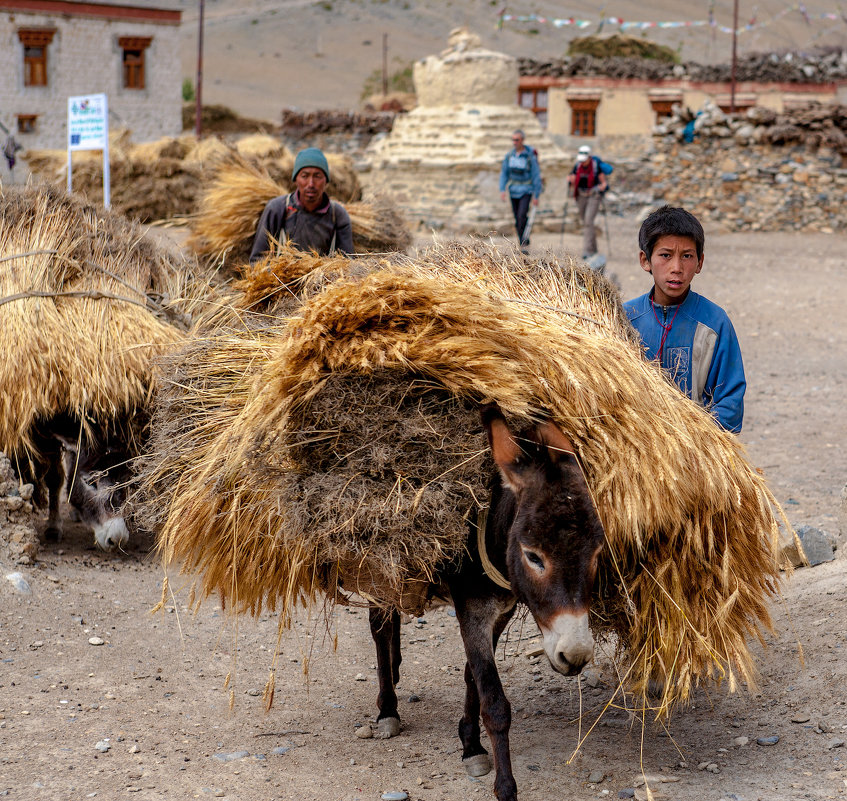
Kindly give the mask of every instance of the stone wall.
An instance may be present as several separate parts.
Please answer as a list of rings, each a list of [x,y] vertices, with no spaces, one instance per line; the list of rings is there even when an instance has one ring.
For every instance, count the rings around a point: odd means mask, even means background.
[[[67,98],[71,96],[104,93],[108,96],[111,124],[130,128],[135,141],[145,141],[165,136],[177,136],[181,131],[181,73],[179,24],[18,11],[0,15],[0,119],[24,148],[64,148],[67,142]],[[47,86],[24,86],[23,49],[17,31],[27,28],[56,29],[47,51]],[[145,89],[123,89],[122,52],[117,39],[124,36],[153,38],[145,53]],[[17,114],[37,114],[36,130],[30,134],[17,132]],[[7,173],[4,161],[0,177],[6,178]]]
[[[847,230],[847,212],[843,203],[847,192],[847,169],[841,168],[841,157],[828,149],[811,150],[803,145],[787,147],[768,145],[739,146],[732,139],[697,142],[690,144],[674,143],[665,146],[648,158],[652,169],[652,193],[654,202],[684,206],[706,223],[712,223],[732,231],[757,231],[786,230],[832,232]]]
[[[0,451],[0,556],[16,564],[31,564],[37,555],[38,539],[34,525],[34,514],[32,502],[33,484],[21,485],[13,472],[10,460]]]
[[[732,118],[710,105],[696,117],[680,108],[671,120],[656,129],[655,151],[645,159],[650,168],[653,200],[687,207],[704,221],[719,224],[727,230],[786,230],[830,232],[847,230],[847,211],[843,203],[847,186],[847,107],[837,106],[812,106],[780,114],[759,107]],[[686,121],[694,126],[694,142],[685,143],[683,134]]]

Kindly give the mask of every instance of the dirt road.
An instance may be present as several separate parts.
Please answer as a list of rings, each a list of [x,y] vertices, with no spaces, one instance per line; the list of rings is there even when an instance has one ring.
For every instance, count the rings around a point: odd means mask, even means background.
[[[164,614],[148,614],[159,598],[162,572],[143,540],[126,555],[110,556],[93,550],[89,536],[74,530],[61,544],[43,547],[37,567],[21,569],[33,592],[23,595],[3,578],[13,566],[0,565],[0,794],[14,799],[181,799],[221,797],[241,801],[376,801],[385,790],[403,790],[414,801],[490,800],[493,775],[470,780],[462,769],[456,728],[463,696],[462,651],[455,618],[443,607],[403,626],[404,661],[398,691],[405,730],[394,740],[359,739],[355,729],[375,715],[376,677],[365,612],[338,609],[329,635],[305,611],[279,644],[274,709],[264,715],[261,694],[277,643],[274,619],[238,620],[238,634],[212,598],[194,618],[186,610],[188,580],[172,577],[173,596]],[[728,695],[723,688],[698,692],[691,708],[676,713],[668,732],[623,707],[612,661],[602,652],[580,685],[524,654],[538,640],[534,623],[514,624],[498,657],[513,709],[512,746],[516,779],[523,799],[584,798],[646,797],[641,774],[646,774],[655,797],[685,801],[847,798],[847,708],[847,562],[841,549],[835,562],[797,572],[774,610],[777,631],[761,653],[761,691]],[[847,292],[846,237],[795,234],[723,235],[707,230],[706,264],[694,287],[727,309],[739,333],[749,384],[743,439],[795,525],[811,524],[836,533],[840,490],[847,480],[845,377],[847,373]],[[609,271],[618,275],[625,299],[647,290],[650,278],[637,267],[634,219],[613,219]],[[535,236],[534,247],[559,246],[558,236]],[[222,685],[231,671],[235,709]],[[756,740],[778,735],[776,745],[758,745]],[[579,237],[567,235],[565,246],[578,249]],[[588,731],[609,702],[598,726]]]

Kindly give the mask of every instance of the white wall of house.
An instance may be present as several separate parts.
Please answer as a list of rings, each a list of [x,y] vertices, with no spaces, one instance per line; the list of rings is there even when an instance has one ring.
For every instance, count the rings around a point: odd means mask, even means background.
[[[24,148],[65,148],[67,140],[67,97],[103,93],[109,97],[110,127],[123,126],[130,128],[133,141],[144,141],[161,137],[178,135],[181,131],[181,79],[179,15],[166,22],[120,18],[120,7],[116,17],[83,15],[77,11],[83,4],[63,3],[67,13],[35,13],[4,5],[0,1],[0,120]],[[47,86],[24,86],[24,48],[19,38],[20,29],[56,29],[53,38],[47,48]],[[124,89],[121,37],[153,37],[145,52],[145,87],[141,89]],[[34,132],[18,132],[18,115],[37,115]]]

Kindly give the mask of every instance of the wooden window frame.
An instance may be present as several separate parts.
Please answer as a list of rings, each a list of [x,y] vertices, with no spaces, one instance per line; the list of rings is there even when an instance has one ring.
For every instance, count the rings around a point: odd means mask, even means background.
[[[30,28],[23,28],[18,30],[18,36],[23,48],[23,83],[25,87],[48,86],[48,47],[52,41],[56,31],[55,29]]]
[[[38,114],[17,114],[17,130],[19,134],[29,134],[36,133]]]
[[[596,111],[600,102],[600,98],[588,98],[570,97],[567,101],[571,109],[571,122],[570,135],[582,138],[596,137]]]
[[[652,99],[650,102],[652,109],[656,117],[656,124],[660,124],[665,119],[672,117],[672,106],[679,102],[678,100],[664,99]]]
[[[146,61],[145,54],[152,41],[152,37],[119,37],[118,44],[122,51],[122,88],[130,90],[144,90],[146,86]]]
[[[536,116],[543,127],[547,127],[549,97],[549,87],[545,86],[537,87],[518,87],[518,105],[522,108],[529,110]],[[546,99],[544,104],[540,104],[538,96],[540,92],[544,93]],[[533,98],[530,105],[524,104],[524,97],[529,95]]]

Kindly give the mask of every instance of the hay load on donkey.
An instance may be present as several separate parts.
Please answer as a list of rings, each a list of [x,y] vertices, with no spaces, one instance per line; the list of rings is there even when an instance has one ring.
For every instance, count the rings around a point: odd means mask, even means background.
[[[58,501],[63,480],[71,474],[77,479],[67,487],[70,500],[96,532],[96,541],[104,547],[118,547],[129,536],[122,518],[104,484],[123,476],[123,463],[137,453],[151,391],[153,357],[184,338],[189,319],[184,301],[186,285],[197,272],[196,266],[147,239],[137,224],[81,202],[48,185],[3,188],[0,194],[0,335],[6,349],[0,372],[0,449],[8,453],[20,476],[31,476],[39,486],[38,501],[49,501],[48,536],[59,536]],[[88,474],[105,470],[113,475],[95,479]],[[62,470],[66,460],[72,470]]]
[[[490,455],[475,410],[480,403],[495,401],[515,426],[550,419],[573,443],[607,536],[594,593],[594,631],[616,634],[627,659],[627,684],[641,693],[652,678],[663,683],[662,711],[687,698],[693,685],[710,680],[755,680],[747,640],[769,627],[768,602],[777,590],[777,504],[737,440],[667,382],[655,366],[645,362],[613,289],[603,278],[575,264],[530,263],[481,245],[451,245],[428,250],[418,257],[358,262],[356,270],[310,284],[296,259],[279,259],[252,273],[262,298],[275,283],[281,296],[307,285],[300,309],[289,318],[271,318],[263,327],[198,338],[165,366],[172,374],[160,388],[155,440],[144,477],[154,496],[162,557],[199,573],[201,596],[216,592],[236,612],[276,609],[287,626],[297,603],[349,589],[386,608],[417,610],[425,600],[429,578],[466,548],[467,524],[485,504]]]

